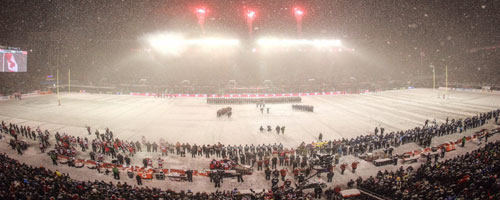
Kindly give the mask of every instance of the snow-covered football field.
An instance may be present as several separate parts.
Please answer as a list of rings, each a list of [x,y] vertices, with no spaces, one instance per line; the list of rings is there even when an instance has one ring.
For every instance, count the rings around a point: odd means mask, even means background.
[[[219,142],[226,144],[243,144],[282,143],[286,146],[296,146],[302,142],[310,142],[316,139],[319,133],[323,133],[325,139],[353,138],[359,135],[372,133],[375,127],[383,127],[388,131],[404,130],[423,124],[426,119],[442,122],[447,118],[461,118],[500,108],[500,95],[485,93],[457,92],[449,92],[447,99],[437,98],[444,92],[425,89],[411,89],[365,94],[303,97],[302,104],[315,106],[314,113],[291,110],[291,104],[269,104],[265,106],[270,108],[270,112],[262,114],[255,104],[241,105],[230,105],[234,110],[231,118],[224,117],[216,118],[216,111],[227,105],[208,105],[203,98],[186,98],[160,99],[152,97],[144,97],[92,94],[61,94],[61,106],[57,105],[57,95],[27,97],[20,101],[0,101],[0,119],[23,125],[38,126],[45,129],[83,136],[87,135],[85,125],[102,130],[109,127],[118,138],[129,140],[140,140],[143,135],[149,140],[157,140],[162,138],[168,141],[195,144],[213,144]],[[277,125],[286,127],[285,134],[276,135],[274,129]],[[265,127],[269,125],[273,126],[273,131],[261,133],[258,129],[261,125]]]
[[[231,118],[216,118],[216,110],[227,105],[207,105],[203,98],[158,99],[151,97],[142,97],[90,94],[61,94],[62,104],[58,107],[56,95],[28,97],[20,101],[14,100],[0,101],[0,120],[25,126],[38,127],[43,130],[48,129],[53,135],[56,131],[72,135],[88,137],[92,139],[94,135],[88,136],[85,126],[89,125],[102,131],[108,126],[114,133],[115,137],[130,140],[140,140],[143,135],[151,141],[163,138],[170,142],[185,142],[201,144],[212,144],[218,142],[225,144],[244,144],[281,143],[289,147],[295,147],[303,141],[309,143],[317,139],[318,133],[322,132],[325,139],[351,138],[359,135],[372,133],[375,126],[382,126],[388,131],[402,130],[422,125],[426,119],[444,122],[447,118],[462,118],[500,108],[500,95],[485,93],[459,92],[448,92],[446,100],[442,98],[443,91],[435,91],[427,89],[413,89],[381,92],[368,94],[304,97],[302,104],[315,106],[315,113],[293,111],[290,104],[270,104],[270,113],[261,114],[255,105],[233,105],[233,114]],[[21,157],[7,145],[9,138],[5,137],[0,140],[0,152],[29,165],[40,166],[70,174],[73,179],[82,180],[103,180],[107,182],[118,182],[109,175],[100,174],[87,168],[77,169],[62,165],[54,166],[46,154],[41,153],[36,142],[27,140],[30,146]],[[399,168],[402,164],[376,167],[372,164],[349,155],[341,157],[341,163],[361,162],[355,175],[348,170],[343,176],[337,166],[334,170],[333,183],[327,183],[329,187],[337,185],[344,186],[351,179],[355,179],[359,176],[365,178],[375,175],[378,170],[393,170]],[[195,176],[194,183],[177,182],[166,180],[143,180],[145,186],[165,189],[203,191],[210,192],[216,190],[206,177]],[[239,183],[234,179],[225,180],[221,190],[269,189],[272,183],[264,180],[264,171],[255,171],[254,175],[245,176],[245,183]],[[170,155],[165,158],[165,168],[182,169],[207,170],[211,158],[193,158]],[[432,139],[432,145],[437,145],[469,135],[482,128],[492,129],[499,126],[489,122],[486,126],[473,129],[461,134],[454,134]],[[261,125],[286,126],[285,135],[278,135],[274,132],[261,133],[258,129]],[[468,152],[479,147],[476,142],[468,142],[464,148],[460,147],[455,151],[447,153],[448,158]],[[146,157],[156,159],[161,153],[138,152],[132,159],[132,165],[141,165],[142,159]],[[414,143],[409,143],[394,149],[397,154],[422,148]],[[120,181],[135,185],[135,180],[127,178],[124,172]],[[77,157],[89,159],[88,153],[78,151]],[[500,135],[496,134],[489,140],[494,141],[500,139]],[[325,175],[313,181],[326,182]],[[417,163],[403,165],[416,167],[421,164]],[[107,163],[112,158],[106,158]]]

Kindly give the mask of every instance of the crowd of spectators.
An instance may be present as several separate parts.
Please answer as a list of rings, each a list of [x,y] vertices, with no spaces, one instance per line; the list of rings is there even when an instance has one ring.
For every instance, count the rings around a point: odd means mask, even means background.
[[[0,199],[10,200],[27,199],[91,199],[95,200],[102,199],[196,199],[200,200],[223,199],[250,199],[254,198],[263,199],[279,199],[283,198],[290,199],[296,199],[313,196],[309,193],[305,193],[299,196],[298,194],[290,194],[285,197],[278,196],[271,191],[258,191],[242,192],[236,189],[230,191],[200,192],[195,193],[190,190],[176,192],[168,189],[164,190],[156,188],[140,187],[129,185],[125,182],[115,184],[111,182],[107,183],[103,181],[80,181],[71,179],[68,174],[63,174],[58,171],[53,171],[40,167],[29,166],[11,158],[4,154],[0,154]]]
[[[134,156],[136,149],[141,152],[144,145],[144,151],[152,154],[162,150],[162,156],[175,153],[184,157],[186,152],[190,152],[192,157],[214,157],[222,159],[230,158],[234,162],[253,166],[257,165],[259,170],[266,169],[266,176],[270,176],[272,168],[274,189],[268,191],[247,193],[246,195],[270,198],[278,198],[295,199],[301,197],[305,197],[320,196],[323,191],[314,190],[314,194],[310,192],[289,190],[291,182],[288,178],[285,179],[290,168],[292,168],[294,179],[303,179],[311,174],[312,170],[309,166],[308,151],[297,151],[285,148],[280,144],[234,146],[218,144],[214,145],[194,145],[175,143],[177,144],[170,144],[162,140],[158,144],[155,142],[151,143],[143,138],[143,142],[127,142],[114,137],[112,132],[107,128],[105,133],[95,132],[96,138],[92,140],[90,148],[88,144],[88,139],[58,133],[54,134],[56,141],[54,146],[55,150],[49,153],[54,165],[58,165],[57,158],[57,154],[68,156],[70,159],[65,163],[72,167],[76,167],[74,164],[70,165],[70,160],[75,160],[77,146],[81,147],[83,153],[89,148],[92,160],[96,159],[99,162],[103,162],[105,156],[110,156],[119,160],[119,164],[123,164],[123,158],[121,153],[125,154],[125,162],[130,167],[130,160],[126,154],[128,148],[133,148],[130,156]],[[222,196],[237,199],[243,196],[239,191],[223,192],[218,192],[211,194],[190,194],[186,192],[176,193],[171,191],[164,194],[166,195],[193,195],[190,198],[208,199]],[[19,135],[26,137],[30,137],[23,132],[33,132],[29,126],[21,126],[20,128],[15,124],[7,124],[2,121],[2,131],[6,133],[14,133],[13,137]],[[96,181],[92,183],[79,182],[84,186],[91,184],[98,184],[101,188],[104,183]],[[49,132],[45,130],[45,135],[37,128],[40,135],[44,136],[44,140],[48,140]],[[94,195],[81,193],[75,194],[61,194],[64,195],[70,195],[74,198],[78,196]],[[278,184],[280,175],[281,177],[282,185],[288,185],[286,190],[282,187],[278,188]],[[331,189],[324,192],[332,198],[335,194]],[[150,161],[144,167],[153,167]],[[111,197],[117,194],[108,193],[99,195],[111,195]],[[333,177],[333,173],[329,173],[329,179]],[[117,177],[114,168],[112,173]],[[115,187],[110,183],[107,187]],[[295,155],[295,153],[300,153],[300,155]],[[142,182],[139,177],[138,182]]]
[[[473,151],[447,160],[435,163],[427,162],[423,164],[415,171],[410,167],[406,170],[401,168],[395,172],[383,172],[379,171],[376,177],[369,177],[368,179],[358,181],[358,187],[368,190],[382,196],[393,199],[411,200],[416,199],[500,199],[500,177],[498,177],[500,170],[500,142],[498,141],[492,143],[488,143],[483,147]]]
[[[497,123],[500,112],[500,109],[498,109],[471,117],[468,117],[464,119],[458,119],[446,120],[446,122],[439,125],[435,120],[431,122],[427,120],[423,127],[417,127],[403,131],[385,133],[385,129],[376,127],[374,131],[374,134],[357,136],[356,138],[347,139],[343,138],[338,140],[329,141],[322,145],[315,145],[302,143],[297,149],[296,151],[303,151],[307,152],[311,155],[318,152],[323,153],[341,156],[344,155],[351,155],[358,156],[361,154],[370,153],[376,150],[383,149],[387,151],[393,147],[397,147],[404,144],[414,142],[424,147],[429,147],[431,142],[432,138],[456,133],[460,133],[469,129],[479,127],[485,124],[489,120],[494,118]],[[339,160],[336,156],[336,162]]]

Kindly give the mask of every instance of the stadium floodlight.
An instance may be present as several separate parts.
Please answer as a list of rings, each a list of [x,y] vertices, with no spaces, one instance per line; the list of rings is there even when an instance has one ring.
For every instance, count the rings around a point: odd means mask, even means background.
[[[183,42],[184,38],[182,35],[176,34],[160,34],[158,35],[153,35],[149,37],[148,36],[148,41],[151,46],[154,47],[171,46],[177,46],[182,45],[182,40]]]
[[[183,36],[179,34],[167,33],[164,33],[160,34],[152,34],[145,36],[145,39],[148,44],[156,51],[163,54],[170,55],[177,55],[177,56],[184,52],[186,47],[185,46],[183,41],[185,40]]]
[[[341,45],[341,41],[339,40],[313,40],[312,42],[314,46],[319,47],[340,47]]]
[[[300,7],[295,7],[294,9],[294,13],[296,17],[301,17],[305,14],[304,13],[303,9],[299,8]]]
[[[196,39],[178,39],[166,38],[162,38],[162,39],[151,41],[151,46],[156,47],[164,47],[168,46],[172,47],[185,46],[237,46],[240,44],[239,40],[233,39],[210,38]]]
[[[205,34],[205,26],[204,28],[205,21],[208,11],[205,7],[199,7],[195,9],[195,13],[197,17],[198,21],[198,23],[200,26],[203,34]]]
[[[302,32],[302,19],[305,13],[303,9],[299,7],[295,7],[293,10],[296,20],[297,28],[297,32],[298,30],[299,36]]]
[[[233,39],[212,38],[202,38],[204,39],[199,39],[185,40],[184,43],[188,45],[208,46],[237,46],[240,44],[239,40]]]
[[[224,38],[208,37],[192,39],[186,39],[182,34],[175,34],[166,33],[162,34],[155,34],[147,36],[146,40],[152,48],[159,52],[169,55],[180,55],[190,47],[194,47],[202,49],[226,48],[237,47],[240,45],[240,41],[236,39]]]
[[[303,46],[324,47],[338,47],[342,46],[340,40],[329,40],[319,39],[313,40],[297,39],[280,39],[266,38],[262,38],[257,41],[258,45],[264,47],[294,47]]]
[[[196,11],[197,14],[203,14],[203,16],[206,12],[206,9],[204,8],[197,8]]]
[[[257,12],[251,9],[249,9],[245,11],[245,16],[247,20],[247,24],[249,29],[249,35],[252,39],[253,35],[253,23],[255,19],[257,14],[255,13]]]
[[[203,25],[205,21],[207,13],[208,13],[208,10],[207,9],[203,7],[200,7],[195,9],[195,13],[198,19],[198,23],[201,25]]]
[[[247,10],[246,13],[247,20],[252,20],[252,21],[254,20],[256,16],[256,12],[253,10]]]

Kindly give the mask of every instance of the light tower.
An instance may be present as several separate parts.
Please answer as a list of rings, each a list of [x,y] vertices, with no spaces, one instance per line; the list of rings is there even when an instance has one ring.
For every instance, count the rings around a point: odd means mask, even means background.
[[[197,17],[198,21],[199,26],[200,25],[203,35],[205,35],[205,30],[204,25],[205,21],[208,11],[205,7],[199,7],[195,9],[195,13]]]
[[[249,30],[249,35],[251,39],[253,36],[253,23],[256,17],[256,11],[255,11],[251,9],[247,9],[245,13],[245,17],[246,17]]]
[[[296,18],[297,28],[298,34],[301,35],[302,31],[302,20],[305,13],[303,9],[299,7],[295,7],[293,10],[295,18]]]

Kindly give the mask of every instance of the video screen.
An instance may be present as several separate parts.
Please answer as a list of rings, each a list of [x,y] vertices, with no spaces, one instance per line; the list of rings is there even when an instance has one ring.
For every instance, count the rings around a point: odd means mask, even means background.
[[[4,49],[0,49],[0,72],[27,72],[27,51],[13,50]]]

